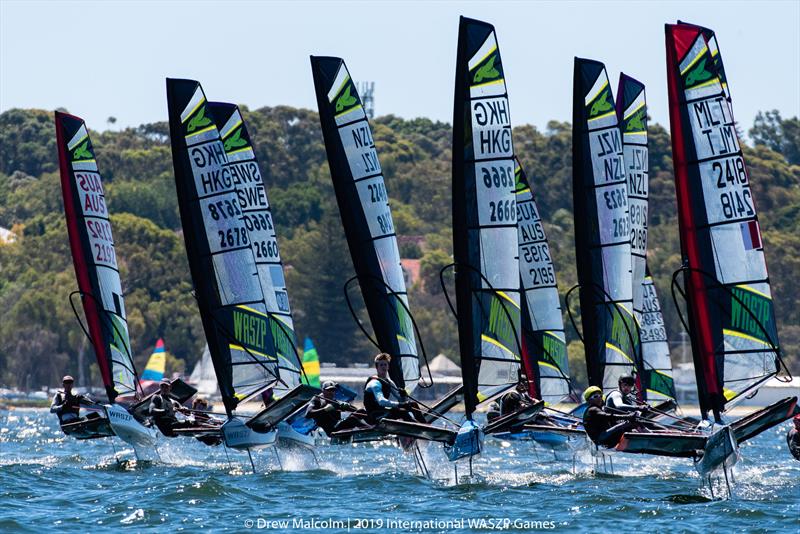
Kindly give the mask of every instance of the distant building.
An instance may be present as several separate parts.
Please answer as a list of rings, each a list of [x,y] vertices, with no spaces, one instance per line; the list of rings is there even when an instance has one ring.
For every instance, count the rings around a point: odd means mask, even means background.
[[[16,234],[10,230],[2,227],[0,227],[0,244],[11,243],[15,242],[17,238]]]
[[[401,259],[401,265],[405,283],[408,289],[420,280],[421,260],[417,259]]]

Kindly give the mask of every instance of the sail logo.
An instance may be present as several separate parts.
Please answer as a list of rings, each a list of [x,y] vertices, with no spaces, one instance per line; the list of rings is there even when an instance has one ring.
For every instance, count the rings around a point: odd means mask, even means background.
[[[646,127],[644,121],[646,117],[646,111],[644,107],[643,107],[627,120],[625,127],[625,132],[642,132],[646,131]]]
[[[505,306],[498,296],[491,295],[488,326],[488,334],[502,344],[505,348],[513,353],[516,348],[516,340],[515,329],[512,320],[518,312],[518,310]]]
[[[495,62],[499,57],[497,53],[493,53],[482,65],[477,68],[473,78],[473,83],[478,84],[483,82],[486,80],[494,80],[500,76],[500,71],[494,66]]]
[[[87,138],[83,143],[77,146],[74,150],[72,154],[72,162],[77,161],[89,159],[93,159],[93,155],[89,146],[89,141]]]
[[[277,320],[270,318],[269,321],[271,331],[277,354],[287,357],[295,354],[294,349],[294,342],[292,332],[285,326],[280,324]]]
[[[562,369],[567,368],[567,361],[566,346],[563,341],[550,335],[544,335],[542,339],[543,357],[543,361]]]
[[[357,96],[351,95],[351,90],[353,87],[351,83],[347,83],[344,88],[343,91],[336,100],[335,107],[336,114],[349,109],[355,106],[358,102]]]
[[[609,89],[604,89],[599,95],[593,102],[589,114],[590,119],[610,110],[614,107],[613,106],[609,99],[610,95]]]
[[[197,130],[197,129],[205,127],[211,124],[211,119],[205,116],[206,106],[202,105],[198,110],[191,118],[188,123],[186,129],[188,134]]]
[[[248,347],[251,347],[261,352],[266,352],[267,346],[267,326],[265,317],[245,312],[239,309],[233,309],[234,338],[239,342]]]
[[[240,127],[232,133],[229,137],[225,139],[224,144],[224,148],[225,152],[229,152],[233,150],[247,145],[247,141],[241,137],[242,132],[242,128]]]
[[[621,350],[629,357],[631,353],[633,330],[633,325],[622,316],[624,312],[617,307],[612,310],[613,315],[610,339],[611,342]]]
[[[738,288],[733,288],[731,300],[731,329],[741,332],[761,340],[769,342],[773,332],[772,311],[772,303],[769,298]]]
[[[712,73],[706,69],[707,56],[698,62],[696,66],[690,69],[686,75],[685,80],[685,84],[687,88],[690,88],[700,84],[708,80],[712,77]]]

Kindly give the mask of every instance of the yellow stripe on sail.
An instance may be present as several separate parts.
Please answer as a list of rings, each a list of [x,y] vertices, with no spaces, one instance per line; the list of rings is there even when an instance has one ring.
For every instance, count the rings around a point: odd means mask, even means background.
[[[207,132],[216,128],[216,125],[213,124],[210,126],[192,133],[185,136],[185,139],[189,139],[193,137],[201,134]]]
[[[742,285],[737,285],[734,287],[739,288],[740,288],[750,292],[754,293],[770,300],[772,300],[772,298],[768,295],[760,291],[759,291],[752,287],[747,285],[741,284]]]
[[[338,118],[360,109],[363,109],[362,105],[358,103],[358,105],[351,108],[336,115],[335,114],[335,118]]]
[[[228,137],[233,134],[233,133],[239,126],[243,124],[243,120],[240,119],[230,128],[223,138],[224,140]]]
[[[705,87],[710,86],[716,83],[719,83],[719,79],[714,77],[708,81],[705,82],[694,86],[689,89],[693,90]]]
[[[598,120],[615,114],[617,112],[613,110],[612,111],[605,113],[589,119],[588,122],[590,122]]]
[[[229,344],[229,350],[237,350],[243,352],[255,355],[261,356],[269,360],[275,360],[274,356],[269,355],[249,348],[245,348],[242,346],[233,344]]]
[[[249,146],[243,148],[227,152],[228,155],[233,155],[244,152],[248,151],[252,152],[252,148]]]
[[[645,104],[643,101],[642,103],[634,109],[625,115],[623,116],[625,117],[622,118],[627,119],[637,112],[637,111],[645,106]]]
[[[517,308],[520,308],[519,304],[518,304],[506,293],[502,291],[496,291],[496,294],[506,299],[507,300]]]
[[[494,44],[486,54],[475,63],[475,67],[477,67],[483,63],[489,56],[497,50],[497,44]]]
[[[560,373],[561,371],[559,368],[551,364],[541,361],[539,361],[538,364],[540,366],[544,366],[549,367]]]
[[[495,85],[504,83],[504,78],[500,78],[500,79],[489,81],[489,82],[472,85],[471,84],[470,89],[484,87],[492,85]]]
[[[482,340],[494,345],[510,353],[516,357],[516,354],[510,349],[506,347],[498,341],[492,338],[487,336],[484,334],[482,334],[481,337]]]
[[[723,394],[726,400],[729,401],[736,397],[738,393],[726,388],[723,388]]]
[[[619,348],[608,342],[605,343],[606,348],[610,349],[618,353],[628,360],[633,364],[634,363],[632,359]]]
[[[585,106],[588,107],[595,99],[609,84],[608,78],[606,79],[599,89],[592,94],[588,95],[585,99]]]
[[[685,68],[681,70],[681,75],[683,75],[697,63],[697,62],[705,53],[708,49],[708,48],[705,44],[701,50],[700,50],[696,56]]]
[[[771,348],[770,344],[762,340],[752,336],[736,331],[728,329],[723,329],[723,335],[728,335],[741,338],[746,340],[751,341],[757,342],[767,347]]]
[[[257,310],[245,305],[237,305],[236,307],[259,315],[264,317],[268,317],[267,314]]]
[[[182,123],[186,122],[197,110],[200,106],[206,102],[206,100],[204,96],[202,96],[198,102],[192,110],[186,115],[185,119],[182,120]]]

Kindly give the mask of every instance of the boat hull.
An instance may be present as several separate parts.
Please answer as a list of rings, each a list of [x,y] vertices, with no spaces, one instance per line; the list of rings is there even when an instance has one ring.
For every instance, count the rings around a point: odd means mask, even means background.
[[[285,422],[281,422],[276,425],[276,443],[279,448],[287,449],[300,448],[310,449],[315,447],[315,437],[311,434],[304,434],[297,431],[290,425]]]
[[[242,450],[271,446],[275,444],[278,436],[278,431],[273,429],[267,432],[257,432],[248,427],[243,419],[234,416],[222,425],[222,431],[223,441],[226,447]]]
[[[159,461],[159,457],[157,448],[159,431],[157,429],[145,427],[137,420],[123,407],[117,404],[113,404],[104,406],[110,426],[116,436],[130,445],[133,449],[137,459],[147,461]]]

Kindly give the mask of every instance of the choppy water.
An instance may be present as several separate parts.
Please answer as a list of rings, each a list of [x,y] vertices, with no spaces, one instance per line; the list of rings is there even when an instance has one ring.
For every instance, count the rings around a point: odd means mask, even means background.
[[[230,464],[223,447],[210,448],[185,438],[171,439],[164,453],[165,463],[117,462],[111,440],[80,442],[62,436],[54,418],[44,410],[0,411],[0,531],[96,531],[126,527],[135,532],[197,529],[332,532],[393,529],[431,532],[521,530],[552,527],[556,531],[615,531],[800,532],[800,463],[790,457],[783,440],[788,424],[764,433],[742,448],[731,500],[712,499],[688,461],[616,455],[614,475],[594,474],[589,457],[579,458],[574,473],[572,461],[554,462],[551,454],[533,451],[528,443],[486,440],[486,452],[474,463],[475,476],[470,484],[453,484],[453,470],[436,445],[425,452],[436,482],[416,476],[413,458],[390,445],[326,446],[318,448],[319,468],[308,454],[282,454],[283,471],[270,450],[253,453],[259,474],[253,474],[246,454],[229,451]],[[116,441],[118,456],[132,458],[132,452]],[[717,496],[725,493],[723,483],[715,487]],[[311,527],[295,520],[316,521]]]

